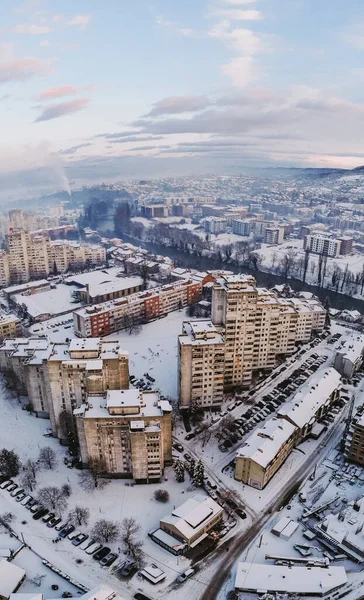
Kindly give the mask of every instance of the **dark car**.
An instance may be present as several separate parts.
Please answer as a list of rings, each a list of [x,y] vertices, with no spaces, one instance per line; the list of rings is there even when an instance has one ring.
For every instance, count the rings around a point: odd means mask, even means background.
[[[142,593],[139,592],[135,594],[134,597],[135,600],[151,600],[150,597],[147,596]]]
[[[185,436],[186,441],[187,440],[190,440],[194,438],[196,434],[193,432],[190,433]]]
[[[115,561],[118,557],[118,555],[114,553],[109,553],[108,555],[101,559],[100,564],[100,565],[105,566],[111,566]]]
[[[121,576],[126,577],[130,576],[137,567],[135,562],[131,561],[132,562],[126,562],[122,567],[119,572]]]
[[[244,512],[241,508],[237,508],[239,509],[236,509],[236,513],[243,519],[246,519],[247,515],[246,516],[245,510]]]
[[[71,525],[69,525],[61,530],[58,535],[60,536],[58,537],[64,538],[66,537],[75,530],[75,526]]]
[[[48,510],[44,508],[41,508],[33,515],[33,519],[36,520],[38,520],[44,516],[48,513]]]
[[[178,443],[174,443],[173,446],[173,448],[177,450],[179,452],[183,452],[183,447],[182,445]]]
[[[103,547],[95,553],[93,555],[93,559],[97,560],[98,561],[106,557],[110,552],[110,548],[106,547]]]

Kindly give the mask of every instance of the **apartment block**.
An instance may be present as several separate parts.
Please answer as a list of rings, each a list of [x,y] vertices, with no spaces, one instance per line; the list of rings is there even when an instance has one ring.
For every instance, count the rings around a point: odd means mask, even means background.
[[[340,255],[347,255],[351,253],[352,252],[353,242],[353,238],[352,238],[348,236],[343,236],[337,239],[340,243]]]
[[[324,255],[330,257],[335,257],[339,256],[341,247],[341,241],[337,239],[332,238],[321,235],[307,235],[304,239],[304,249],[308,249],[310,252]]]
[[[345,454],[348,460],[349,460],[364,467],[364,405],[361,405],[351,420],[345,438]]]
[[[135,389],[129,390],[109,390],[103,395],[88,398],[86,402],[74,411],[80,445],[82,462],[86,465],[95,460],[102,460],[105,465],[105,471],[110,475],[122,477],[132,477],[137,483],[149,483],[161,481],[165,465],[170,463],[172,459],[172,427],[171,418],[172,408],[169,402],[161,399],[157,392],[145,392]]]
[[[232,221],[232,229],[233,233],[238,235],[245,236],[249,236],[251,232],[251,222],[246,220],[237,219]]]
[[[295,436],[295,443],[299,443],[310,435],[314,423],[324,416],[339,397],[341,386],[341,375],[333,368],[331,367],[325,370],[318,371],[310,378],[309,385],[297,392],[291,401],[281,406],[277,413],[279,418],[285,419],[297,428]]]
[[[142,213],[146,218],[161,218],[168,217],[168,206],[167,206],[163,204],[158,204],[152,205],[145,205],[141,207]]]
[[[183,322],[183,332],[178,339],[179,381],[180,408],[188,407],[191,402],[195,401],[204,408],[220,407],[223,399],[224,385],[224,352],[225,348],[224,339],[209,320],[196,320]]]
[[[137,323],[143,323],[166,316],[168,313],[199,301],[201,297],[202,284],[200,280],[187,279],[143,292],[131,294],[125,297],[92,306],[82,308],[74,311],[74,331],[76,336],[83,337],[95,337],[104,336],[130,326]]]
[[[9,257],[8,253],[4,250],[0,250],[0,287],[7,287],[10,283],[11,279],[10,274],[10,270]]]
[[[29,281],[30,275],[28,251],[30,240],[29,234],[21,230],[10,232],[6,237],[6,239],[9,257],[9,261],[10,279],[12,283],[21,283]]]
[[[21,326],[20,319],[16,315],[12,314],[7,314],[1,311],[0,312],[0,341],[10,338],[14,338],[21,334]]]
[[[266,421],[263,427],[255,430],[238,450],[236,457],[234,478],[237,480],[257,489],[263,489],[278,470],[282,466],[294,447],[296,426],[282,419],[273,418]]]
[[[20,391],[27,394],[35,412],[40,416],[50,417],[53,434],[63,440],[66,436],[66,431],[73,428],[72,414],[75,408],[86,402],[88,397],[103,394],[108,390],[121,390],[129,388],[129,362],[128,353],[120,349],[118,342],[109,341],[76,339],[67,344],[51,343],[43,338],[20,338],[13,340],[7,340],[0,348],[0,369],[14,371]]]
[[[210,216],[212,217],[207,217],[204,222],[205,231],[212,234],[217,234],[222,233],[226,231],[227,224],[227,220],[224,218],[216,217]]]
[[[29,266],[29,272],[30,278],[35,278],[33,279],[48,277],[50,273],[50,238],[39,235],[37,236],[30,236],[27,251]]]
[[[249,387],[252,381],[253,372],[257,370],[270,370],[275,367],[278,356],[293,354],[296,342],[309,340],[313,333],[324,329],[326,311],[316,299],[289,298],[280,298],[275,291],[257,287],[254,277],[247,275],[227,275],[216,279],[212,299],[212,322],[203,322],[199,333],[193,331],[192,322],[184,328],[183,334],[179,337],[179,365],[180,397],[181,406],[186,408],[193,396],[202,406],[208,406],[211,402],[211,390],[220,379],[214,380],[214,356],[224,352],[223,385],[224,392],[240,387]],[[204,336],[206,348],[202,351],[200,347]],[[220,368],[216,367],[216,377],[220,377]],[[202,372],[200,362],[203,355],[204,365]],[[215,404],[221,402],[220,393]],[[213,336],[220,341],[218,345]]]
[[[278,245],[283,243],[284,239],[284,231],[285,233],[284,227],[276,226],[278,227],[268,227],[265,229],[264,236],[264,242],[268,244],[274,245]]]
[[[353,376],[360,368],[363,363],[364,357],[364,335],[354,331],[352,331],[351,335],[345,337],[345,338],[341,345],[342,346],[336,353],[334,365],[337,371],[350,380]]]

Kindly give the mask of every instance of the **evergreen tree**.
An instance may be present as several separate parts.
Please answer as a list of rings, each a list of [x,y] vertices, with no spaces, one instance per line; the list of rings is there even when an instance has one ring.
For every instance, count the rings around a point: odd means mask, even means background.
[[[57,266],[56,261],[54,261],[53,268],[53,275],[57,276],[58,274],[58,270]]]
[[[327,297],[326,297],[323,303],[323,305],[326,311],[325,323],[325,327],[330,327],[331,323],[329,311],[330,309],[330,299]]]
[[[196,461],[194,460],[196,459],[191,459],[190,461],[186,461],[185,463],[185,467],[188,472],[192,478],[193,476]]]
[[[179,460],[176,460],[173,466],[175,473],[177,483],[178,482],[184,482],[185,478],[185,467],[184,463],[181,459],[177,459]]]
[[[193,472],[192,479],[193,482],[196,487],[202,487],[204,483],[204,465],[203,460],[199,459],[194,466]]]

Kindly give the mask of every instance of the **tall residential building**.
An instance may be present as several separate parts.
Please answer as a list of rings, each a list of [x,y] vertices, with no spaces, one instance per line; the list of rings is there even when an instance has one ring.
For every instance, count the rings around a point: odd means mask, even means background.
[[[20,319],[16,315],[12,314],[6,314],[0,310],[0,342],[5,339],[17,337],[21,332],[21,326]]]
[[[313,234],[305,236],[304,241],[304,249],[308,249],[310,252],[324,255],[330,257],[335,257],[339,256],[341,247],[341,241],[337,239],[332,238],[322,235],[315,235]]]
[[[218,234],[226,231],[227,224],[227,220],[224,218],[216,217],[212,216],[206,218],[204,223],[205,231],[212,234]]]
[[[200,331],[193,332],[193,322],[184,326],[184,331],[179,340],[179,366],[180,398],[181,406],[186,408],[193,397],[201,406],[208,406],[215,403],[211,400],[212,385],[216,385],[214,373],[220,378],[220,354],[224,353],[223,382],[224,392],[240,387],[249,387],[252,381],[253,372],[257,370],[270,370],[275,367],[278,355],[292,354],[298,341],[308,341],[314,332],[320,332],[324,329],[326,311],[316,299],[280,298],[276,292],[262,288],[257,288],[255,278],[249,275],[229,275],[217,279],[213,289],[212,304],[212,323],[204,321]],[[220,393],[215,404],[221,403]],[[206,334],[206,342],[202,339]],[[218,361],[214,358],[218,354]],[[203,344],[206,348],[201,350]]]
[[[160,481],[166,464],[170,464],[172,457],[172,427],[171,418],[172,408],[169,402],[165,400],[161,400],[157,392],[143,392],[137,389],[109,391],[102,395],[88,398],[86,403],[74,411],[77,427],[82,462],[86,465],[92,462],[101,460],[104,464],[105,471],[109,474],[122,477],[133,477],[137,483],[147,483]]]
[[[204,408],[218,407],[222,404],[224,389],[224,339],[209,320],[196,320],[183,323],[183,332],[178,339],[179,350],[178,355],[179,359],[180,401],[181,408],[188,407],[190,403],[195,401]]]
[[[6,238],[9,257],[9,262],[10,278],[12,283],[21,283],[29,281],[30,275],[28,251],[29,245],[29,234],[22,230],[9,232]]]
[[[0,250],[0,287],[7,287],[10,283],[11,279],[10,276],[10,272],[9,257],[8,253],[4,250]]]
[[[37,415],[50,418],[53,434],[63,440],[66,436],[65,428],[73,428],[72,414],[75,408],[86,402],[88,397],[103,394],[108,390],[118,390],[129,389],[129,380],[128,353],[121,350],[118,342],[109,341],[73,339],[69,344],[51,343],[43,338],[22,338],[6,341],[0,348],[0,370],[10,369],[15,373],[19,390],[28,394],[30,403]]]
[[[28,250],[29,272],[31,278],[43,278],[49,276],[50,272],[50,240],[48,237],[40,236],[30,236],[29,241]]]
[[[341,243],[340,245],[340,255],[346,255],[351,253],[352,251],[353,242],[353,238],[348,236],[343,236],[337,239]]]
[[[250,221],[237,219],[232,221],[232,229],[233,233],[238,235],[245,236],[249,236],[251,232],[251,223]]]
[[[274,245],[278,245],[283,243],[284,239],[284,227],[276,226],[278,227],[269,227],[265,229],[264,238],[264,242],[268,244]]]

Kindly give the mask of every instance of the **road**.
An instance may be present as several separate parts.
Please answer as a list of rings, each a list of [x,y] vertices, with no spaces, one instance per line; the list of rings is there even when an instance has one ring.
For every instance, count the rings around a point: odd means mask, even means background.
[[[229,575],[234,564],[240,555],[250,544],[259,533],[271,516],[271,514],[285,504],[294,494],[315,466],[321,462],[342,437],[344,426],[343,422],[349,409],[347,404],[340,418],[327,433],[314,457],[308,456],[305,462],[288,481],[283,494],[277,494],[265,508],[263,513],[253,523],[249,530],[239,533],[229,545],[229,552],[224,558],[223,563],[217,570],[216,568],[212,578],[201,597],[201,600],[215,600]]]

